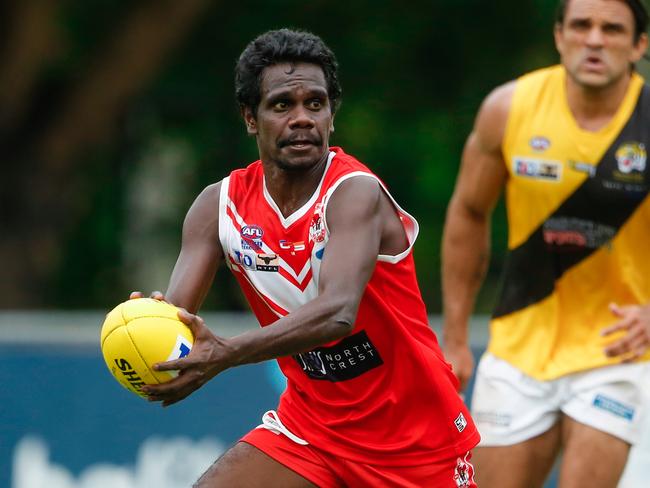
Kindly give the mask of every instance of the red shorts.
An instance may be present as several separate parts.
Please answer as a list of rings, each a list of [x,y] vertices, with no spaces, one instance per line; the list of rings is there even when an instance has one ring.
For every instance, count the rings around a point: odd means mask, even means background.
[[[243,437],[241,441],[251,444],[275,460],[321,488],[342,488],[350,486],[415,488],[431,487],[442,488],[477,488],[474,479],[474,468],[470,462],[471,456],[470,451],[461,457],[456,456],[441,460],[433,460],[426,465],[406,466],[389,466],[375,465],[352,462],[332,455],[311,445],[299,445],[282,434],[277,434],[264,428],[256,428]]]

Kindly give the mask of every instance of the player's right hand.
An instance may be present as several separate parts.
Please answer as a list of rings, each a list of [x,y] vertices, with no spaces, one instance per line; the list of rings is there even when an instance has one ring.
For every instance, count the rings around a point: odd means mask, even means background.
[[[618,320],[613,324],[601,330],[601,336],[606,337],[616,333],[623,333],[617,339],[607,345],[604,349],[605,354],[609,357],[618,357],[621,361],[626,363],[635,361],[643,356],[650,348],[650,304],[646,305],[630,305],[620,306],[613,302],[609,307],[611,312]]]
[[[470,347],[467,343],[460,343],[448,342],[450,343],[445,343],[443,353],[444,351],[445,359],[452,365],[452,370],[460,382],[459,391],[465,390],[473,373],[474,367],[474,357]]]

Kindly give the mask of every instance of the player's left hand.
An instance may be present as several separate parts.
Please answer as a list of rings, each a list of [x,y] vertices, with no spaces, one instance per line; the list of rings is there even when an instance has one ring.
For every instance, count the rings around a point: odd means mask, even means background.
[[[609,357],[620,357],[623,362],[630,362],[634,361],[643,355],[650,347],[650,305],[632,305],[620,306],[616,304],[610,304],[610,310],[619,320],[611,326],[604,328],[601,332],[601,336],[607,336],[623,330],[625,333],[622,337],[606,346],[604,350],[605,354]]]
[[[164,408],[185,398],[215,376],[231,366],[229,359],[232,355],[232,351],[226,339],[215,336],[205,324],[202,318],[179,308],[178,318],[189,327],[194,335],[194,341],[191,351],[186,357],[153,365],[157,371],[179,370],[177,377],[165,383],[145,386],[142,391],[147,394],[150,401],[161,401]]]

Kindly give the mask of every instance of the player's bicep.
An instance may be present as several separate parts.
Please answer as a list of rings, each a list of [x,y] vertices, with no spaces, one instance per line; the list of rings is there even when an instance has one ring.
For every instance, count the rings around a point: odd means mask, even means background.
[[[487,214],[492,210],[498,199],[506,179],[507,173],[500,153],[484,149],[478,139],[480,135],[472,133],[469,137],[463,152],[461,167],[452,199],[452,203],[462,206],[467,211],[479,214]]]
[[[205,298],[218,267],[223,258],[223,252],[219,239],[218,204],[221,184],[217,183],[206,188],[196,199],[187,213],[183,226],[183,233],[181,250],[173,270],[166,296],[169,301],[192,312],[196,312]]]
[[[319,294],[329,293],[349,298],[350,304],[356,308],[375,266],[380,247],[382,231],[382,222],[379,210],[380,206],[381,190],[378,182],[372,177],[354,177],[342,183],[332,196],[328,202],[326,218],[329,232],[329,237],[321,265],[319,283]]]

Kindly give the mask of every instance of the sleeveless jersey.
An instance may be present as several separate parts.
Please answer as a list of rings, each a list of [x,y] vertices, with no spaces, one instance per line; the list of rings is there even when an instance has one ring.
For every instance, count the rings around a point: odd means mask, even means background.
[[[418,233],[418,223],[397,205],[379,179],[362,164],[338,148],[332,148],[321,182],[309,201],[288,217],[284,217],[265,187],[263,169],[260,161],[233,172],[222,182],[219,213],[219,236],[227,261],[261,326],[267,326],[317,297],[320,265],[328,244],[327,203],[339,185],[348,178],[367,177],[376,179],[394,204],[408,237],[409,247],[397,256],[379,255],[372,275],[361,300],[353,331],[344,338],[293,356],[279,358],[278,363],[287,380],[287,388],[281,397],[278,412],[281,421],[293,434],[326,451],[352,461],[379,464],[423,464],[438,456],[452,456],[466,452],[478,442],[479,436],[463,403],[456,391],[457,381],[443,357],[436,338],[429,324],[417,282],[411,249]]]
[[[611,122],[595,133],[579,128],[568,106],[566,91],[566,73],[563,67],[556,66],[527,74],[517,80],[502,148],[507,169],[506,200],[509,230],[509,252],[501,295],[493,315],[489,351],[538,379],[551,379],[566,374],[619,362],[604,355],[602,347],[619,336],[600,337],[600,330],[617,320],[608,309],[608,303],[644,304],[650,301],[650,199],[648,192],[650,173],[646,163],[646,149],[650,143],[650,89],[637,74],[633,74],[625,97]]]

